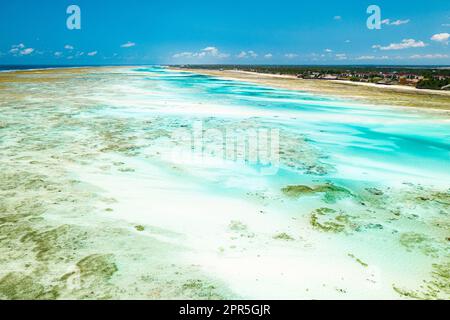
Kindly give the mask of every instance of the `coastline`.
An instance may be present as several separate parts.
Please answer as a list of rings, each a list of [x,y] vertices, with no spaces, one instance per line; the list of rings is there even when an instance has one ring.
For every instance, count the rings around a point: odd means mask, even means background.
[[[0,189],[0,226],[4,235],[0,240],[0,299],[280,299],[437,299],[449,296],[443,289],[448,271],[446,256],[446,216],[442,215],[448,204],[447,136],[448,126],[440,115],[429,117],[419,112],[399,112],[368,107],[281,90],[271,90],[242,81],[231,84],[220,79],[182,74],[161,68],[111,67],[31,71],[0,75],[1,101],[0,129],[3,136]],[[244,137],[248,129],[261,127],[280,131],[279,174],[262,175],[246,162],[223,159],[216,154],[205,154],[205,162],[197,162],[201,154],[173,159],[173,150],[192,150],[191,139],[179,139],[179,128],[193,132],[199,120],[207,133],[214,129]],[[208,146],[217,151],[224,141],[208,138]]]
[[[284,89],[305,91],[317,94],[335,96],[341,98],[353,100],[357,102],[378,105],[386,105],[404,107],[411,107],[431,110],[450,111],[450,92],[424,89],[418,89],[410,87],[394,85],[380,85],[337,80],[311,80],[299,79],[294,76],[266,74],[246,71],[198,69],[181,68],[169,67],[170,70],[189,72],[193,73],[220,77],[232,80],[245,81]]]
[[[143,66],[125,65],[109,65],[87,66],[81,65],[79,66],[38,66],[35,68],[11,69],[7,69],[1,70],[0,68],[0,74],[3,73],[7,74],[22,73],[28,74],[29,73],[40,73],[53,72],[69,70],[71,71],[76,70],[81,70],[104,69],[106,70],[122,68],[138,68]]]
[[[319,82],[328,81],[334,83],[341,84],[345,84],[357,86],[362,86],[378,88],[390,90],[394,91],[413,92],[424,94],[433,94],[446,96],[450,96],[450,91],[441,90],[423,89],[418,89],[414,87],[410,86],[403,85],[387,85],[379,84],[364,82],[358,82],[347,80],[324,80],[304,79],[300,79],[295,76],[287,75],[273,74],[265,73],[261,73],[248,71],[234,70],[236,71],[226,70],[233,72],[254,75],[261,75],[267,77],[277,78],[284,79],[292,79],[312,81],[321,81]]]

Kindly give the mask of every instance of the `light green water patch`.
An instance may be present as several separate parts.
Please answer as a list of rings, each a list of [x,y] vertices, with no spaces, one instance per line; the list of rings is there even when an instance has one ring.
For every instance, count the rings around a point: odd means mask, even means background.
[[[417,197],[417,200],[423,202],[430,202],[428,201],[436,202],[445,206],[450,206],[450,191],[446,191],[448,192],[434,192],[428,195],[424,195],[420,196]]]
[[[311,186],[300,185],[288,186],[282,189],[282,192],[287,196],[293,198],[297,198],[310,195],[323,194],[323,198],[324,202],[329,203],[334,203],[339,200],[345,198],[353,196],[351,192],[345,188],[330,183],[322,185]]]
[[[57,290],[53,288],[47,289],[40,283],[36,283],[36,279],[31,276],[17,272],[12,272],[0,279],[0,296],[4,299],[13,300],[20,299],[18,300],[54,299],[58,296]]]
[[[16,205],[16,201],[30,203],[35,200],[31,194],[21,195],[21,200],[14,197],[1,198],[0,233],[0,298],[7,299],[105,299],[130,297],[139,298],[220,298],[230,294],[225,292],[223,285],[207,278],[192,266],[184,266],[172,255],[181,249],[160,242],[152,237],[136,235],[127,231],[126,226],[100,218],[95,208],[86,211],[86,202],[93,200],[87,198],[75,188],[67,188],[57,194],[61,198],[67,190],[78,199],[64,205],[64,211],[57,209],[59,204],[57,198],[51,199],[51,192],[39,194],[51,202],[35,206]],[[194,280],[203,286],[188,287]],[[82,222],[89,218],[89,227]],[[172,252],[165,258],[165,252]],[[153,258],[153,262],[143,261]],[[52,219],[57,214],[58,220]],[[143,265],[148,267],[141,269]]]
[[[78,180],[67,168],[75,164],[87,170],[110,163],[114,167],[114,158],[110,155],[121,154],[133,158],[142,146],[139,137],[150,126],[144,121],[130,121],[97,117],[98,107],[94,105],[95,113],[79,113],[81,109],[89,110],[90,106],[50,102],[41,104],[39,108],[18,108],[13,104],[5,106],[1,117],[6,117],[9,125],[1,129],[2,135],[0,170],[0,299],[95,299],[134,298],[141,299],[186,298],[190,299],[235,297],[224,284],[208,277],[196,267],[184,264],[176,257],[182,248],[167,244],[150,236],[154,229],[146,226],[144,232],[133,232],[132,226],[103,217],[101,213],[113,203],[115,199],[104,199],[100,191]],[[158,132],[151,137],[160,138]]]
[[[232,239],[235,239],[237,234],[240,238],[254,238],[256,234],[250,231],[248,226],[242,222],[237,220],[232,220],[228,226],[229,230],[233,233]]]
[[[143,112],[126,112],[137,104],[143,111],[147,106],[164,112],[180,101],[163,85],[151,85],[137,75],[130,76],[125,72],[115,76],[107,73],[63,79],[59,82],[29,83],[2,91],[0,122],[0,274],[0,299],[95,299],[128,298],[146,299],[179,298],[235,298],[239,295],[227,290],[227,284],[207,275],[197,267],[179,258],[181,254],[189,255],[189,248],[173,244],[182,242],[179,234],[152,226],[150,222],[115,220],[116,204],[122,199],[105,197],[102,190],[85,183],[75,173],[100,170],[105,176],[139,176],[151,164],[168,173],[166,179],[184,179],[182,186],[204,191],[204,197],[220,194],[258,204],[259,214],[263,217],[274,208],[272,214],[284,223],[266,232],[257,232],[254,223],[243,218],[228,217],[222,227],[226,235],[256,246],[273,243],[282,248],[295,247],[301,236],[308,238],[309,248],[297,246],[300,254],[319,245],[330,246],[339,243],[344,257],[361,270],[380,265],[386,273],[397,268],[396,256],[407,257],[404,264],[430,266],[432,273],[418,276],[410,282],[428,281],[421,287],[412,285],[403,278],[392,282],[399,294],[406,297],[434,299],[448,295],[449,189],[416,184],[388,185],[389,180],[379,184],[368,182],[363,174],[356,179],[336,179],[336,167],[328,146],[354,144],[361,147],[368,139],[384,139],[386,135],[343,126],[336,122],[331,125],[312,126],[310,118],[303,120],[301,114],[295,114],[289,123],[283,118],[240,116],[195,117],[188,115],[160,115]],[[171,137],[174,130],[182,128],[192,130],[193,121],[202,120],[205,129],[231,130],[237,136],[251,128],[280,129],[280,169],[275,176],[257,177],[246,162],[219,168],[188,164],[172,164],[166,156],[174,148],[188,143]],[[411,144],[403,151],[412,152],[418,142],[428,144],[430,140],[416,140],[395,136]],[[384,142],[369,145],[379,152],[395,144]],[[221,143],[207,138],[208,146],[217,147]],[[245,88],[250,97],[259,92],[253,88]],[[355,242],[359,242],[357,250],[346,249]],[[353,148],[351,155],[362,154],[361,149]],[[407,269],[404,278],[418,274]],[[322,113],[332,107],[314,107]],[[319,264],[323,253],[315,252]],[[439,141],[442,135],[437,131],[433,133]],[[234,95],[240,95],[239,88],[235,88]],[[393,261],[384,261],[382,256],[387,256]],[[203,91],[191,84],[201,95]],[[395,121],[403,118],[396,114]],[[267,93],[275,97],[277,92]],[[211,93],[212,100],[218,97]]]
[[[425,255],[435,258],[439,257],[439,254],[443,254],[446,251],[445,246],[445,240],[439,241],[430,237],[425,234],[418,233],[414,232],[408,232],[400,234],[399,243],[410,252],[414,251],[418,251]]]
[[[140,232],[144,231],[145,229],[145,227],[141,225],[137,225],[136,227],[135,225],[135,229]]]
[[[354,259],[357,263],[366,268],[368,267],[368,264],[355,256],[354,254],[349,253],[348,255],[349,257]]]
[[[294,241],[295,239],[290,235],[284,232],[283,233],[279,233],[273,236],[273,237],[275,240],[290,241]]]
[[[355,230],[357,225],[352,221],[352,216],[351,216],[340,211],[329,208],[320,208],[311,213],[310,219],[310,223],[312,227],[320,231],[327,232],[335,233],[348,232]]]
[[[433,268],[430,279],[424,280],[422,284],[419,289],[413,290],[402,288],[394,284],[393,289],[400,295],[407,298],[422,300],[448,300],[450,297],[450,262],[446,262],[433,264]]]

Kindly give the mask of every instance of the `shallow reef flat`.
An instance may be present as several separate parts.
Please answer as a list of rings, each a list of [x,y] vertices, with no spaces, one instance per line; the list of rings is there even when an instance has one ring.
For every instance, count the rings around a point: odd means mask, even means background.
[[[0,299],[164,299],[303,298],[450,299],[450,218],[449,125],[447,115],[354,105],[342,100],[153,67],[44,70],[0,74]],[[200,132],[227,132],[236,139],[254,129],[280,130],[277,171],[267,175],[261,174],[261,165],[225,156],[222,150],[223,140],[208,136],[200,149],[192,145],[192,139],[179,138],[179,132],[196,132],[200,123]],[[174,150],[188,151],[188,158],[174,156]]]

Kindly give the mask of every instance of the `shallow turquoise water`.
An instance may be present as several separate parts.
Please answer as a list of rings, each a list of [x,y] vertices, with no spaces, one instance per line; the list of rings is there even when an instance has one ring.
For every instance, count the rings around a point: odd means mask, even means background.
[[[369,162],[372,170],[397,174],[394,179],[402,178],[406,181],[408,176],[424,180],[428,183],[434,182],[443,186],[450,186],[450,121],[439,114],[429,113],[412,109],[377,106],[364,106],[331,97],[322,97],[302,92],[276,89],[243,82],[167,70],[159,67],[137,69],[148,74],[144,77],[149,83],[149,89],[154,88],[152,83],[156,83],[160,89],[163,96],[168,95],[171,99],[202,104],[206,113],[208,109],[208,104],[218,104],[231,110],[247,110],[245,117],[250,118],[254,115],[267,126],[306,136],[310,144],[318,148],[326,158],[325,162],[333,166],[344,164],[348,161],[352,161],[351,166],[365,166],[365,161]],[[260,111],[270,113],[259,116]]]
[[[260,229],[261,234],[273,224],[276,231],[286,229],[286,234],[310,239],[318,249],[308,258],[308,249],[294,249],[280,255],[278,268],[293,268],[289,277],[283,278],[273,274],[274,267],[264,269],[264,265],[250,258],[251,253],[244,251],[235,262],[246,260],[250,268],[260,268],[270,281],[258,284],[252,282],[251,275],[230,275],[220,267],[232,261],[226,257],[209,256],[200,263],[207,268],[220,269],[216,274],[227,281],[239,292],[248,292],[251,297],[259,296],[258,287],[263,298],[268,296],[268,290],[276,290],[268,283],[276,281],[292,288],[294,297],[302,296],[296,289],[305,286],[294,270],[303,270],[305,274],[320,281],[330,270],[325,267],[326,273],[314,272],[328,263],[328,257],[357,256],[369,263],[371,276],[364,275],[353,293],[363,290],[366,282],[379,285],[379,289],[371,287],[367,294],[382,297],[392,297],[394,284],[400,284],[400,288],[418,288],[424,279],[429,279],[435,266],[448,266],[450,254],[448,248],[450,173],[450,120],[447,113],[399,107],[366,105],[327,96],[319,96],[305,92],[277,89],[249,83],[152,67],[135,70],[141,76],[135,85],[152,95],[137,95],[127,106],[109,111],[115,116],[145,119],[163,118],[161,129],[173,130],[181,126],[191,131],[200,122],[204,130],[217,129],[221,132],[229,130],[236,136],[245,136],[248,129],[280,130],[279,161],[273,174],[261,174],[266,167],[264,163],[248,161],[205,162],[191,163],[182,160],[176,164],[182,169],[182,178],[200,188],[202,200],[222,197],[256,204],[256,212],[268,217],[252,216],[252,210],[241,209],[241,219],[248,222],[249,229]],[[288,186],[311,187],[332,185],[345,190],[301,194],[293,197],[283,191]],[[267,264],[276,256],[281,248],[272,247],[273,235],[270,240],[265,240]],[[221,234],[221,222],[204,225],[211,230],[210,240]],[[172,138],[152,147],[157,150],[171,149],[177,140]],[[207,140],[200,153],[204,158],[204,148],[222,146],[222,141]],[[304,264],[305,259],[310,259],[314,266],[308,271]],[[437,297],[428,291],[416,296]],[[322,216],[314,210],[323,209],[330,210]],[[342,271],[352,273],[353,267],[345,266]],[[213,217],[223,210],[210,209]],[[252,245],[247,243],[242,245],[246,251]],[[379,280],[369,280],[374,274],[379,276]],[[224,240],[223,247],[233,245]],[[234,214],[224,209],[226,216]],[[446,280],[437,278],[435,284]]]
[[[65,287],[63,275],[86,256],[107,253],[118,269],[111,279],[103,280],[118,287],[114,297],[202,297],[211,288],[217,289],[220,297],[268,299],[372,298],[395,299],[400,297],[425,299],[448,298],[450,207],[449,137],[450,127],[448,113],[396,107],[362,105],[340,99],[175,71],[157,67],[133,69],[124,67],[110,69],[94,68],[79,73],[68,69],[55,80],[35,81],[39,73],[5,85],[0,125],[3,152],[0,218],[13,212],[24,220],[8,232],[12,239],[25,239],[27,234],[48,235],[49,225],[75,234],[49,234],[49,246],[35,242],[38,250],[56,249],[44,266],[37,260],[30,264],[28,252],[36,249],[27,242],[13,242],[2,236],[2,272],[20,270],[27,278],[32,265],[35,282],[51,287],[58,281],[68,298],[79,297],[77,292]],[[254,160],[250,147],[255,132],[279,132],[278,157]],[[89,226],[76,251],[71,246],[82,232],[69,230]],[[202,282],[197,279],[203,279],[205,285],[193,296],[184,290]],[[100,298],[102,292],[86,288],[91,295]],[[228,147],[229,138],[232,152],[224,154],[220,148]],[[42,215],[35,220],[35,203]],[[48,278],[47,267],[56,275]],[[37,229],[31,233],[28,224]],[[17,251],[24,258],[17,260]]]

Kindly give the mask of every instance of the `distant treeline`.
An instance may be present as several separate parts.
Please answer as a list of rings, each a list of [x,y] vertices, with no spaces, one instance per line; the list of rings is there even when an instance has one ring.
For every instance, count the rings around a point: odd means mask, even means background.
[[[306,79],[330,79],[347,80],[359,82],[368,82],[382,84],[397,84],[414,86],[420,89],[434,89],[439,90],[443,89],[450,90],[450,68],[446,68],[433,66],[365,66],[321,66],[267,65],[181,65],[180,67],[196,69],[231,70],[237,70],[271,74],[294,75]]]
[[[430,78],[432,79],[427,79],[421,80],[418,82],[416,87],[420,89],[432,89],[439,90],[444,87],[450,85],[450,78],[442,79],[438,79]]]
[[[323,74],[354,73],[377,73],[381,72],[386,73],[406,73],[413,74],[427,78],[432,78],[438,76],[450,77],[450,68],[428,67],[398,66],[304,66],[282,65],[184,65],[180,67],[190,68],[224,70],[232,70],[236,69],[244,71],[250,71],[264,73],[293,75],[302,74],[306,72],[319,72]]]

